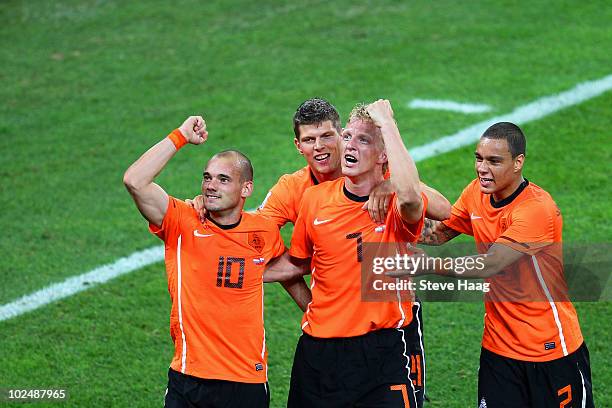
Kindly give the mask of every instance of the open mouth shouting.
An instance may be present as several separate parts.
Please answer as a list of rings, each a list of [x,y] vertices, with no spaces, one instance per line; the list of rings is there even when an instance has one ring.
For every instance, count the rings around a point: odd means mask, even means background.
[[[350,154],[345,154],[344,156],[344,160],[347,167],[351,167],[356,164],[358,163],[358,159],[354,156]]]
[[[494,182],[494,180],[490,178],[480,177],[479,176],[480,185],[484,188],[491,187]]]

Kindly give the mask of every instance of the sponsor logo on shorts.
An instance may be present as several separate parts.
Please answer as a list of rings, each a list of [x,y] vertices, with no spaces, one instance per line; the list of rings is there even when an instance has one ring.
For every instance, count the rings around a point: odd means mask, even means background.
[[[479,407],[477,408],[487,408],[487,406],[484,396],[480,401]]]
[[[544,346],[545,350],[549,350],[557,348],[555,342],[548,342],[547,344],[546,342]]]

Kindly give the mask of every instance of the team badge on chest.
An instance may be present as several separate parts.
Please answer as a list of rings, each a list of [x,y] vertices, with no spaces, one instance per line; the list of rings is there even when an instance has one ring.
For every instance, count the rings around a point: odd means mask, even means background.
[[[248,244],[258,252],[262,252],[265,245],[265,241],[262,235],[256,232],[253,232],[248,234]]]

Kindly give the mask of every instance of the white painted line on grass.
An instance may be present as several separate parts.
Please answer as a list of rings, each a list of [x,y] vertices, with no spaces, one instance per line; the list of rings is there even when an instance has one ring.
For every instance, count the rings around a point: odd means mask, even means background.
[[[477,141],[485,130],[494,123],[504,121],[522,124],[539,119],[570,106],[576,105],[584,101],[595,97],[612,89],[612,74],[600,79],[581,83],[569,90],[555,95],[543,97],[525,105],[516,108],[513,112],[503,115],[493,117],[470,126],[452,135],[443,137],[425,145],[411,149],[411,154],[416,161],[422,160],[469,145]]]
[[[416,162],[469,145],[477,141],[486,128],[495,122],[506,121],[522,124],[542,118],[557,111],[595,97],[612,89],[612,74],[598,80],[584,82],[565,92],[551,96],[541,98],[531,103],[519,107],[509,114],[493,117],[464,129],[452,135],[444,137],[422,146],[412,149],[411,153]],[[131,254],[112,263],[101,266],[86,273],[68,278],[62,282],[51,285],[4,305],[0,306],[0,322],[9,319],[106,282],[114,278],[163,260],[164,256],[164,247],[160,245]]]
[[[441,110],[459,112],[467,114],[487,112],[491,110],[491,106],[484,104],[476,104],[462,103],[446,100],[435,100],[413,99],[407,106],[413,109],[422,109]]]
[[[126,257],[119,259],[112,263],[98,267],[86,273],[68,278],[62,282],[50,285],[42,289],[22,297],[10,303],[0,306],[0,321],[6,320],[36,309],[50,303],[70,296],[108,281],[117,277],[128,273],[164,259],[164,245],[154,247],[136,252]]]

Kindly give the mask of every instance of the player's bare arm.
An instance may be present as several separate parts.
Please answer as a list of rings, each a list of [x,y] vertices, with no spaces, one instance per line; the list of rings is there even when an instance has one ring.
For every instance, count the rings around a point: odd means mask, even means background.
[[[396,193],[398,209],[403,219],[409,223],[415,223],[419,221],[422,215],[423,205],[420,182],[417,169],[415,164],[404,144],[394,119],[392,109],[388,100],[379,100],[367,106],[367,111],[377,127],[381,129],[390,171],[391,175],[390,179]]]
[[[370,194],[367,202],[363,205],[362,209],[367,210],[373,221],[379,224],[384,223],[388,210],[389,205],[394,191],[391,181],[387,179],[377,185]],[[451,210],[451,204],[444,196],[436,190],[422,182],[420,184],[423,193],[428,197],[428,205],[426,211],[426,217],[430,219],[441,221],[450,218]]]
[[[310,289],[301,275],[295,278],[287,281],[280,282],[284,288],[298,306],[304,313],[307,309],[308,305],[312,300],[312,294]]]
[[[440,221],[425,218],[422,232],[417,243],[433,246],[441,245],[451,240],[460,234],[459,232],[447,226]]]
[[[310,258],[306,259],[300,259],[290,256],[288,251],[267,264],[264,274],[264,282],[268,283],[271,282],[279,282],[290,281],[296,278],[310,273]]]
[[[167,193],[158,185],[152,182],[178,150],[176,142],[167,137],[152,147],[130,166],[124,174],[123,182],[144,218],[155,225],[160,226],[165,215],[169,199]],[[187,143],[196,144],[202,144],[207,138],[206,126],[202,116],[191,116],[185,120],[178,130]],[[181,137],[175,134],[176,139]]]
[[[433,188],[422,182],[420,184],[422,192],[427,196],[428,202],[426,212],[426,218],[433,220],[442,221],[450,218],[451,214],[451,204],[445,196]]]
[[[486,254],[480,254],[454,258],[454,262],[437,262],[436,258],[430,257],[423,251],[417,248],[414,249],[414,256],[415,261],[420,257],[420,261],[411,263],[409,268],[401,271],[393,271],[386,274],[393,277],[398,277],[410,275],[417,276],[432,274],[457,278],[465,278],[469,279],[488,278],[494,276],[519,260],[525,254],[510,247],[502,244],[495,243],[491,246]],[[461,271],[456,271],[446,265],[461,265]]]

